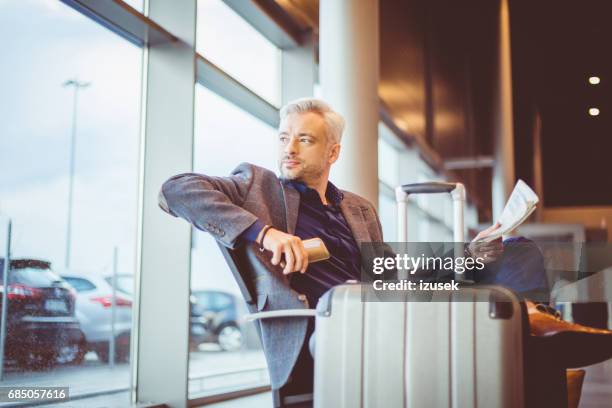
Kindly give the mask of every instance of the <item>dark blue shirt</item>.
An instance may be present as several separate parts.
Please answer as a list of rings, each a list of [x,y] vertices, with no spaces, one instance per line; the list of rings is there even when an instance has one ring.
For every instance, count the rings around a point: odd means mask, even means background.
[[[303,240],[317,237],[322,239],[330,254],[330,259],[310,264],[305,274],[297,272],[290,275],[290,286],[299,293],[305,294],[311,307],[315,307],[318,300],[327,290],[348,280],[360,280],[360,250],[346,221],[340,209],[340,204],[343,198],[343,193],[329,181],[326,190],[326,197],[328,205],[323,204],[317,191],[295,181],[289,182],[300,194],[300,204],[295,234]],[[241,238],[253,242],[265,224],[258,221],[242,233]]]

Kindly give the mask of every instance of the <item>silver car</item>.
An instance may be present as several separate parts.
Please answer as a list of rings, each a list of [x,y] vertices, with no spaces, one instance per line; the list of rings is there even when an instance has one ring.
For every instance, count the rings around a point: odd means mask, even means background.
[[[77,291],[76,306],[76,316],[80,323],[86,342],[88,350],[95,351],[102,362],[109,362],[109,344],[114,331],[116,361],[129,361],[129,354],[132,310],[132,300],[129,295],[117,291],[115,301],[115,320],[113,329],[112,316],[112,286],[102,277],[91,275],[69,273],[61,276]]]

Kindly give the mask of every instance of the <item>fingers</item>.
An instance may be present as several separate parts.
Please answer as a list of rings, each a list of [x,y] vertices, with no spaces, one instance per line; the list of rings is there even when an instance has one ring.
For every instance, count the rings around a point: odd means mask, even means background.
[[[503,248],[501,237],[499,238],[489,242],[480,242],[476,243],[476,246],[482,250],[493,250],[501,248]]]
[[[285,256],[285,260],[286,264],[283,270],[283,274],[288,274],[294,271],[294,266],[295,258],[292,249],[291,245],[288,243],[283,246],[283,252]]]
[[[299,247],[299,244],[295,241],[292,240],[290,243],[291,249],[294,256],[294,262],[293,269],[290,271],[293,272],[301,270],[302,265],[303,261],[303,257]]]
[[[308,267],[309,262],[308,255],[308,254],[303,245],[301,241],[300,240],[300,244],[303,251],[303,264],[301,269],[300,270],[301,273],[305,273]]]
[[[470,243],[469,247],[470,251],[475,258],[480,258],[483,262],[487,264],[495,261],[502,257],[504,249],[503,244],[501,238],[490,242],[477,241]]]
[[[480,251],[479,257],[486,263],[490,263],[495,261],[499,259],[503,254],[503,250],[495,248],[496,249],[491,249]]]
[[[294,267],[294,271],[298,271],[304,273],[308,265],[308,255],[300,238],[292,242],[292,249],[295,256],[296,261]]]
[[[277,265],[280,263],[282,254],[283,254],[282,246],[280,245],[276,245],[273,249],[273,256],[271,260],[271,262],[273,265]]]
[[[486,237],[501,227],[501,223],[497,222],[496,223],[492,225],[486,229],[478,233],[476,237],[475,237],[473,241],[478,241]]]
[[[277,230],[271,230],[264,241],[264,246],[273,253],[271,260],[272,265],[280,265],[283,269],[283,274],[287,274],[298,271],[304,273],[308,265],[308,256],[306,251],[300,238]]]
[[[500,228],[501,224],[499,222],[495,222],[495,223],[483,231],[489,233],[494,231]]]
[[[300,238],[293,236],[295,237],[291,237],[285,246],[285,258],[286,264],[282,273],[287,274],[298,271],[304,273],[307,267],[308,263],[308,256],[302,242]]]

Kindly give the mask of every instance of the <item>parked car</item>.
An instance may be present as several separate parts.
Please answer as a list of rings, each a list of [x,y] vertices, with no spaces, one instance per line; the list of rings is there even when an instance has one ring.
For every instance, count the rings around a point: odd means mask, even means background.
[[[207,330],[206,342],[216,342],[225,351],[234,351],[242,348],[244,342],[242,330],[238,323],[238,314],[237,309],[238,299],[231,294],[222,291],[208,290],[198,290],[191,293],[196,298],[197,304],[201,312],[207,320]]]
[[[239,313],[240,300],[233,295],[226,292],[214,290],[197,290],[192,292],[190,299],[191,304],[190,311],[190,348],[195,350],[200,343],[216,343],[225,351],[234,351],[242,348],[245,343],[245,333],[239,322]],[[134,289],[134,276],[129,274],[117,274],[117,290],[131,297]],[[112,277],[105,278],[108,283],[112,284]],[[256,335],[249,336],[255,338],[255,343],[259,342]]]
[[[87,344],[87,350],[94,351],[101,362],[109,362],[110,341],[113,332],[112,321],[113,288],[102,276],[97,276],[73,273],[68,273],[61,276],[76,290],[76,313]],[[132,320],[132,300],[130,296],[117,291],[115,299],[115,313],[114,332],[116,361],[129,362],[131,324]]]
[[[75,300],[76,294],[73,288],[53,271],[49,262],[37,259],[12,259],[8,274],[8,284],[3,283],[3,276],[0,272],[0,282],[2,290],[7,290],[7,325],[5,351],[6,359],[15,359],[21,366],[34,367],[43,367],[58,363],[81,363],[85,353],[85,340],[80,328],[79,322],[75,315]],[[3,271],[5,259],[0,259],[0,271]],[[4,307],[0,300],[0,310]]]
[[[190,322],[189,345],[190,349],[193,350],[197,349],[197,346],[205,341],[208,335],[208,330],[206,324],[207,320],[198,311],[196,300],[192,295],[190,298]],[[130,274],[118,274],[116,278],[116,287],[117,291],[132,299],[134,288],[134,276]],[[112,288],[113,277],[111,276],[105,276],[105,280]]]

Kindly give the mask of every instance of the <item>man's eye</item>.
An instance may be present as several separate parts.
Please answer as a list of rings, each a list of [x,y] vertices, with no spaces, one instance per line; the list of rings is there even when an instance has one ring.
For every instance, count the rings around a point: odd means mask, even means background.
[[[302,138],[301,137],[300,142],[308,144],[312,143],[311,142],[311,140],[307,138]]]
[[[279,141],[284,143],[285,142],[289,139],[288,138],[287,136],[280,136],[279,139]]]

